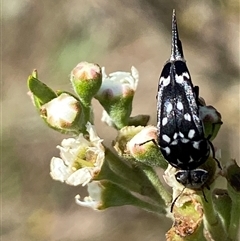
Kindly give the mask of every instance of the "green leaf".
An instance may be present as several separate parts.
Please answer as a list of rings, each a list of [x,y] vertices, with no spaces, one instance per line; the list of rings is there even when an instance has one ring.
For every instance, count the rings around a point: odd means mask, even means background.
[[[53,90],[36,78],[37,76],[36,71],[31,75],[29,76],[28,81],[28,87],[31,92],[32,92],[36,106],[37,107],[39,108],[42,105],[46,103],[47,103],[58,96],[57,95]]]

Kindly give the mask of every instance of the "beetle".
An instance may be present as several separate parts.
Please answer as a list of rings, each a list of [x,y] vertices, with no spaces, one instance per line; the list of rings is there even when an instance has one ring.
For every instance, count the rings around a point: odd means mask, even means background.
[[[173,10],[172,21],[172,33],[171,54],[170,58],[165,64],[161,73],[159,80],[157,98],[157,144],[168,163],[179,170],[176,172],[175,177],[177,181],[186,187],[195,188],[200,188],[204,185],[208,178],[208,171],[199,168],[208,158],[212,150],[214,160],[216,161],[213,146],[209,139],[204,137],[204,128],[201,120],[199,116],[199,108],[198,95],[199,91],[198,87],[193,85],[190,74],[186,64],[183,53],[182,45],[179,37],[175,10]]]

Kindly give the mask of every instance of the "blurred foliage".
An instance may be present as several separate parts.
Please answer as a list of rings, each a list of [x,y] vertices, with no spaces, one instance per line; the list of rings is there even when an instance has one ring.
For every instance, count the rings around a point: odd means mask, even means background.
[[[239,0],[185,1],[171,0],[167,2],[162,0],[105,1],[61,0],[56,1],[4,0],[2,4],[2,76],[3,82],[1,91],[2,117],[2,159],[2,188],[3,216],[1,240],[40,240],[79,240],[84,241],[111,240],[164,240],[164,235],[170,224],[159,220],[151,214],[129,207],[125,207],[109,210],[103,213],[98,213],[75,206],[74,196],[79,192],[79,188],[70,187],[52,180],[49,176],[49,164],[51,157],[58,154],[55,147],[61,140],[63,136],[46,128],[37,115],[27,94],[26,78],[37,67],[41,80],[56,89],[70,89],[69,78],[70,71],[79,62],[83,60],[95,62],[102,66],[106,66],[107,73],[118,70],[129,70],[133,64],[140,72],[140,84],[135,101],[134,108],[136,112],[151,114],[153,119],[151,124],[155,124],[155,99],[159,74],[163,65],[169,56],[170,48],[171,14],[172,8],[176,8],[180,33],[186,58],[194,83],[200,86],[200,93],[208,103],[215,106],[223,116],[224,125],[215,143],[222,151],[224,163],[231,157],[239,159],[239,41]],[[106,132],[116,134],[97,121],[100,136],[104,138]],[[97,110],[96,120],[99,120],[101,110]]]

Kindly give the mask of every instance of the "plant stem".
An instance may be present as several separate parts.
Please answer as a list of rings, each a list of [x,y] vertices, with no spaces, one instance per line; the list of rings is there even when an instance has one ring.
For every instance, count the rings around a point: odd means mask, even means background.
[[[134,195],[126,189],[116,184],[106,181],[102,181],[103,188],[102,193],[102,200],[103,208],[106,208],[116,206],[131,205],[145,210],[148,211],[160,214],[166,214],[166,210],[165,207],[161,206],[155,205],[139,198],[139,197]]]
[[[165,188],[159,179],[159,178],[156,173],[152,167],[146,165],[142,165],[141,168],[142,170],[145,174],[148,179],[159,194],[162,198],[164,201],[166,206],[168,206],[171,201],[172,198],[170,193],[165,190]]]
[[[166,210],[165,207],[157,205],[151,204],[142,200],[138,199],[139,201],[134,204],[134,206],[136,206],[144,210],[155,213],[163,215],[166,214]]]
[[[107,161],[103,164],[101,171],[95,179],[100,181],[103,180],[107,180],[120,186],[125,189],[135,192],[139,193],[141,189],[140,185],[138,185],[138,183],[126,179],[112,171]]]
[[[224,227],[223,227],[218,215],[214,208],[213,203],[211,192],[206,192],[208,193],[207,198],[208,201],[206,202],[202,197],[202,202],[204,210],[204,221],[205,227],[212,237],[214,241],[215,240],[217,241],[220,240],[227,240],[227,235],[226,235]]]
[[[239,234],[238,232],[240,227],[239,228],[240,216],[240,205],[239,201],[233,200],[232,201],[232,207],[230,223],[229,227],[228,234],[230,240],[237,240],[237,238]]]
[[[108,172],[111,172],[110,176],[108,180],[109,180],[119,185],[123,186],[123,187],[132,191],[140,194],[144,196],[147,196],[157,203],[158,205],[162,206],[166,205],[161,195],[157,192],[155,188],[146,176],[141,173],[139,173],[138,169],[134,168],[133,167],[126,164],[120,157],[116,155],[109,149],[105,147],[106,149],[106,160],[107,164],[103,164],[109,169]],[[106,171],[103,172],[106,173]]]
[[[118,175],[123,177],[128,180],[132,182],[139,183],[140,179],[132,169],[132,167],[123,162],[120,157],[114,154],[109,148],[105,147],[105,154],[106,160],[111,170]]]

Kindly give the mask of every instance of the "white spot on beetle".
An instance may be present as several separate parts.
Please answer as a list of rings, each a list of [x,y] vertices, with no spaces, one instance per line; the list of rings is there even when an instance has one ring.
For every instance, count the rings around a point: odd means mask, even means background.
[[[185,113],[187,114],[184,114],[184,119],[188,121],[191,121],[191,115],[189,113]]]
[[[161,149],[164,150],[168,156],[171,152],[171,151],[169,147],[166,147]]]
[[[177,83],[182,84],[184,80],[182,75],[176,75],[175,78]]]
[[[173,140],[175,141],[172,141],[171,145],[177,145],[178,144],[178,140]]]
[[[184,134],[180,132],[179,131],[179,136],[182,138],[184,138]]]
[[[169,113],[172,111],[173,107],[171,103],[167,103],[165,104],[166,108],[166,112]]]
[[[177,109],[181,111],[182,109],[183,111],[183,106],[182,102],[177,102]]]
[[[195,134],[195,130],[194,129],[190,129],[188,133],[188,138],[191,139],[193,138]]]
[[[162,120],[162,126],[166,125],[168,121],[168,118],[166,117],[165,116]]]
[[[168,78],[161,77],[160,79],[160,83],[162,83],[165,88],[170,82],[170,76],[166,77]]]
[[[178,136],[178,133],[174,133],[173,137],[174,141]]]
[[[190,159],[188,163],[190,163],[195,162],[195,161],[190,155]]]
[[[184,80],[185,82],[185,79],[190,80],[190,77],[188,73],[186,72],[182,73],[181,75],[177,75],[175,76],[176,80],[177,83],[182,84]]]
[[[187,143],[191,140],[184,138],[180,140],[182,141],[180,142],[185,143]]]
[[[182,162],[178,159],[176,159],[177,163],[177,165],[182,164],[184,163]]]
[[[182,76],[187,78],[189,81],[190,77],[189,74],[186,72],[185,71],[182,75]]]
[[[165,134],[162,136],[162,138],[165,142],[169,143],[171,139]]]
[[[194,140],[193,145],[194,148],[199,150],[199,141],[195,141]]]

